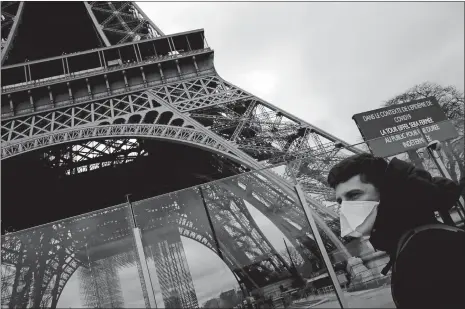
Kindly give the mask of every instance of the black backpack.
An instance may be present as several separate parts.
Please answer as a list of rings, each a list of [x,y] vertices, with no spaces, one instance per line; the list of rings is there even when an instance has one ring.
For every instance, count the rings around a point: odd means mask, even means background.
[[[386,274],[392,265],[391,287],[392,296],[397,308],[435,307],[440,308],[465,308],[465,231],[459,228],[437,223],[421,226],[408,231],[400,238],[396,251],[392,254],[389,263],[382,273]]]

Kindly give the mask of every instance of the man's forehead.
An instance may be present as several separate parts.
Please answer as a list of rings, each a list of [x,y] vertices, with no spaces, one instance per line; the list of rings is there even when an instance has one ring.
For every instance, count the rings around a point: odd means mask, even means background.
[[[351,178],[345,182],[343,182],[337,185],[335,189],[336,193],[336,196],[341,196],[345,194],[345,193],[355,189],[362,190],[366,188],[370,184],[363,183],[361,180],[360,175],[356,175]]]

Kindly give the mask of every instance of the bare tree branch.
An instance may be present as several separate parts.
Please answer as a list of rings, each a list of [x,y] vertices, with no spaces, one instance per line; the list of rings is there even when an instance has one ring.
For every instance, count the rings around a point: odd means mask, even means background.
[[[442,151],[444,162],[448,168],[451,176],[458,179],[463,176],[465,170],[464,161],[464,93],[453,86],[448,86],[444,87],[435,83],[425,82],[424,83],[416,85],[402,93],[384,102],[383,106],[389,106],[403,103],[414,100],[422,99],[431,96],[436,97],[445,114],[451,121],[457,130],[460,137],[453,141],[446,141]]]

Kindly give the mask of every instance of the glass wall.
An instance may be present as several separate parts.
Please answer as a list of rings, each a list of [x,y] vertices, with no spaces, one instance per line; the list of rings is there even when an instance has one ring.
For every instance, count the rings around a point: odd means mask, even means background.
[[[200,187],[219,241],[220,251],[239,279],[249,302],[258,308],[289,306],[294,302],[299,301],[301,306],[315,306],[322,300],[315,296],[318,289],[332,285],[313,234],[301,206],[298,202],[292,186],[286,185],[278,175],[285,170],[285,165],[271,169],[245,174],[206,185]],[[322,277],[324,281],[321,286],[311,283],[311,278]],[[313,294],[314,298],[307,298]]]
[[[299,300],[303,306],[317,305],[323,301],[325,290],[334,290],[333,286],[310,228],[291,184],[284,186],[279,182],[268,181],[270,173],[278,180],[277,170],[285,171],[286,167],[282,166],[237,176],[133,203],[137,227],[141,229],[144,251],[157,306],[165,308],[193,307],[216,308],[229,308],[250,305],[256,308],[266,308],[288,306]]]
[[[218,256],[218,250],[205,207],[198,188],[191,188],[133,203],[136,223],[141,230],[143,245],[152,285],[157,307],[166,308],[198,308],[201,304],[218,295],[223,291],[238,289],[237,283],[232,273],[225,271],[224,263]]]
[[[389,259],[386,253],[375,250],[368,239],[341,237],[339,210],[333,190],[327,185],[326,177],[331,167],[351,153],[343,149],[332,149],[278,165],[152,198],[125,204],[34,228],[2,236],[2,307],[102,307],[215,308],[249,307],[256,308],[340,308],[341,303],[350,307],[395,307],[390,290],[390,272],[385,275],[381,274]],[[434,166],[420,150],[416,155],[398,155],[402,159],[427,167]],[[463,218],[458,213],[454,220],[457,225],[463,224]],[[311,220],[306,216],[305,208],[310,210]],[[438,171],[431,168],[431,174],[439,176]],[[324,246],[318,246],[318,233]],[[315,221],[316,231],[310,227]],[[300,196],[296,186],[303,190]],[[342,298],[336,293],[342,289]]]
[[[129,208],[124,205],[113,207],[3,236],[1,246],[1,279],[2,283],[1,298],[2,307],[7,308],[71,307],[104,308],[133,307],[138,308],[147,307],[141,283],[140,265],[135,248],[133,230],[131,226]]]

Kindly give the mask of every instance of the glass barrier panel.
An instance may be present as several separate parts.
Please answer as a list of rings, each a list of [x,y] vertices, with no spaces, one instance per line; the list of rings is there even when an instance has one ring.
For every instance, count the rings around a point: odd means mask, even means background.
[[[208,210],[219,246],[222,255],[238,280],[246,298],[243,306],[254,306],[260,308],[299,306],[306,307],[324,307],[332,297],[333,287],[321,255],[301,206],[296,200],[297,196],[292,182],[285,179],[281,175],[290,175],[286,164],[261,171],[246,173],[200,186],[199,190]]]
[[[293,166],[293,171],[307,198],[307,203],[312,210],[319,232],[321,236],[349,308],[367,308],[390,307],[395,308],[390,291],[390,276],[385,277],[380,274],[382,268],[386,265],[389,258],[384,252],[375,252],[369,241],[348,237],[341,237],[341,230],[339,214],[340,207],[336,200],[335,191],[327,184],[327,177],[330,169],[337,163],[353,154],[347,151],[340,151],[336,150],[290,162],[289,166]],[[328,308],[338,304],[334,291],[331,292],[332,298],[327,304]],[[359,150],[367,146],[362,145]]]
[[[140,264],[136,254],[133,231],[130,224],[130,212],[128,207],[123,205],[109,208],[29,229],[8,234],[2,237],[1,274],[2,280],[1,301],[4,308],[54,308],[58,307],[113,308],[129,307],[142,308],[146,305],[141,281],[144,278],[139,275]]]
[[[243,295],[234,273],[230,270],[228,262],[219,251],[214,232],[211,228],[210,220],[206,211],[205,204],[199,188],[191,188],[140,201],[133,203],[136,222],[142,233],[142,240],[157,306],[164,308],[197,308],[201,306],[212,306],[216,308],[230,308],[240,304]]]

